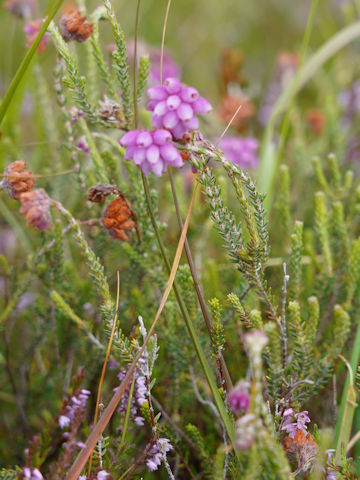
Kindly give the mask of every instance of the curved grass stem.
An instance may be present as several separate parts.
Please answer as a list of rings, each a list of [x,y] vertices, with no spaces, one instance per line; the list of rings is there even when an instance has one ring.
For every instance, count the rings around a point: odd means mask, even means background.
[[[265,202],[265,209],[268,210],[272,200],[274,189],[274,185],[279,161],[279,157],[275,151],[273,141],[276,122],[279,116],[288,107],[292,100],[298,93],[323,65],[340,50],[353,41],[360,37],[360,21],[357,21],[341,30],[332,37],[310,57],[298,71],[298,73],[294,79],[287,87],[277,101],[274,107],[263,137],[261,149],[261,161],[259,169],[259,191],[268,193]]]
[[[199,303],[210,338],[212,335],[212,324],[210,315],[206,303],[198,278],[194,261],[193,260],[189,244],[186,238],[184,247],[187,259],[190,269]],[[180,230],[183,230],[183,223],[181,215],[172,172],[170,165],[168,168],[168,172],[176,214]],[[232,387],[232,382],[223,356],[220,352],[219,360],[220,358],[220,374],[224,379],[228,393]]]
[[[41,27],[39,32],[20,65],[10,85],[0,106],[0,127],[2,123],[15,93],[27,70],[34,56],[42,38],[46,31],[50,23],[56,14],[62,4],[63,0],[51,0],[50,7],[49,5],[48,15]]]

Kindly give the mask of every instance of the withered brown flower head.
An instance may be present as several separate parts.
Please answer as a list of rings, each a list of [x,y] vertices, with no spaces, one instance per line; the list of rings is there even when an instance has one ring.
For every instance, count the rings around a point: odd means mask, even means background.
[[[304,472],[310,469],[312,464],[316,457],[318,450],[318,446],[310,433],[306,434],[302,430],[298,430],[293,439],[289,436],[284,438],[283,444],[286,454],[291,463],[298,465],[296,467]]]
[[[323,133],[325,125],[325,116],[323,111],[321,110],[309,110],[306,115],[306,119],[309,127],[316,135],[320,135]]]
[[[129,238],[125,232],[128,231],[134,231],[138,227],[136,222],[137,218],[136,214],[132,210],[124,195],[119,192],[119,197],[115,199],[110,203],[108,204],[103,213],[102,223],[108,230],[111,235],[123,241],[129,241]]]
[[[51,219],[50,210],[51,202],[48,196],[44,190],[40,189],[36,189],[21,194],[19,198],[21,204],[20,213],[25,216],[29,226],[34,226],[40,231],[47,229],[51,224]]]
[[[87,17],[82,15],[76,5],[68,5],[65,9],[63,14],[60,19],[60,30],[62,36],[66,42],[72,41],[76,41],[80,43],[84,42],[93,32],[93,24],[85,22]]]
[[[240,85],[246,84],[245,78],[240,72],[244,59],[244,55],[240,50],[233,48],[227,48],[222,51],[221,56],[221,60],[219,72],[220,80],[221,92],[224,96],[226,94],[228,85],[232,83]]]
[[[88,200],[92,202],[99,203],[103,203],[108,195],[114,194],[119,195],[121,195],[116,185],[106,184],[99,184],[89,188],[88,195]]]
[[[226,124],[228,124],[234,115],[236,111],[241,104],[241,107],[237,114],[232,123],[232,127],[240,131],[242,130],[245,124],[255,113],[255,109],[252,103],[248,98],[241,96],[225,96],[222,100],[220,108],[218,110],[218,114],[222,121]]]
[[[22,161],[15,161],[6,168],[4,172],[4,177],[1,183],[1,185],[7,192],[11,198],[18,199],[21,194],[30,190],[34,185],[34,176],[31,170],[25,170],[26,162]]]

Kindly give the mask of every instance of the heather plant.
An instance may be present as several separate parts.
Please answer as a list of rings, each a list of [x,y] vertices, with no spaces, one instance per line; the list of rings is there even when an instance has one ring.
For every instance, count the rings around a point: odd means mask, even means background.
[[[351,479],[359,476],[359,417],[358,407],[360,343],[360,304],[359,175],[348,150],[356,136],[358,83],[333,91],[327,109],[307,111],[297,99],[298,92],[338,50],[360,36],[357,20],[332,36],[310,57],[307,52],[319,2],[312,1],[299,55],[280,53],[268,86],[258,103],[257,127],[250,127],[256,110],[240,69],[244,61],[237,51],[224,53],[221,76],[222,106],[217,109],[201,90],[185,81],[164,42],[171,1],[167,6],[160,49],[140,43],[142,3],[137,1],[134,38],[126,38],[113,4],[108,0],[92,9],[83,2],[68,6],[55,17],[62,1],[52,3],[45,19],[39,19],[35,2],[12,0],[4,6],[23,21],[29,49],[0,105],[0,137],[2,234],[0,327],[1,333],[1,479],[99,480],[140,478]],[[34,125],[29,127],[36,145],[21,146],[27,126],[16,106],[26,80],[32,93]],[[354,15],[346,6],[336,5],[350,21]],[[25,79],[30,68],[34,77]]]

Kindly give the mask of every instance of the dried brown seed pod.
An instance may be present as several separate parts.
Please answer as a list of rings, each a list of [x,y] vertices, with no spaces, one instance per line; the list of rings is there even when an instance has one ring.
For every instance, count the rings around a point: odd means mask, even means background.
[[[68,5],[65,9],[63,14],[60,19],[60,30],[62,36],[66,42],[72,41],[76,41],[80,43],[84,42],[93,32],[93,24],[85,22],[87,17],[82,15],[76,5]]]
[[[325,116],[323,111],[321,110],[309,110],[306,115],[306,119],[309,127],[316,135],[320,135],[323,133],[325,125]]]
[[[6,168],[4,172],[4,177],[1,183],[1,185],[7,192],[11,198],[18,199],[22,193],[29,191],[33,187],[35,182],[33,174],[31,170],[25,170],[26,162],[22,161],[15,161]]]
[[[137,217],[123,194],[119,192],[119,197],[115,199],[106,206],[103,213],[102,222],[105,228],[107,228],[110,234],[116,238],[125,241],[129,241],[129,238],[125,232],[128,231],[137,231]]]

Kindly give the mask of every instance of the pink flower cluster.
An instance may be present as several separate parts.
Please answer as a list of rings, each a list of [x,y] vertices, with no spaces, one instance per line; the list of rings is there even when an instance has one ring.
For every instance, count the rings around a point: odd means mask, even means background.
[[[228,399],[229,405],[232,411],[237,415],[242,412],[246,413],[248,410],[250,401],[249,390],[249,382],[244,380],[240,380],[236,385],[229,393]]]
[[[30,47],[36,38],[41,28],[43,21],[43,19],[38,19],[36,20],[31,21],[27,24],[26,24],[23,30],[27,37],[26,47],[30,49]],[[39,53],[43,52],[46,48],[48,43],[48,35],[46,32],[41,39],[41,40],[37,49]]]
[[[95,480],[107,480],[110,476],[110,475],[107,471],[103,470],[102,470],[98,472],[96,477]],[[88,480],[88,478],[86,475],[82,475],[77,479],[80,480]]]
[[[125,157],[126,160],[133,160],[136,165],[140,166],[146,177],[152,170],[157,176],[161,176],[166,170],[168,164],[178,168],[183,165],[183,161],[179,152],[171,143],[172,139],[170,132],[164,129],[157,129],[152,132],[145,130],[134,130],[126,133],[120,141],[120,144],[127,147]]]
[[[337,477],[334,469],[330,468],[331,467],[329,465],[333,464],[334,460],[333,461],[333,456],[336,451],[335,449],[328,449],[327,451],[326,449],[327,457],[327,465],[325,468],[326,480],[337,480]]]
[[[233,137],[227,136],[222,139],[219,143],[219,148],[223,150],[225,156],[233,163],[240,166],[242,168],[254,168],[259,164],[259,160],[256,154],[258,147],[258,142],[255,138],[249,137],[242,138],[238,137]]]
[[[44,477],[43,476],[40,471],[36,468],[32,468],[26,467],[23,470],[23,477],[24,479],[35,480],[43,480]]]
[[[147,391],[145,383],[146,379],[137,369],[135,383],[134,394],[131,399],[130,415],[136,425],[143,426],[145,419],[140,414],[140,408],[143,403],[147,402],[146,397],[146,393]],[[120,402],[120,405],[117,411],[119,413],[126,413],[128,407],[130,391],[130,384],[125,391]],[[123,371],[118,374],[118,378],[121,382],[125,377],[126,371]]]
[[[151,131],[143,130],[135,130],[127,133],[120,139],[120,144],[127,147],[125,156],[125,160],[133,160],[136,165],[140,166],[146,177],[152,170],[157,176],[161,176],[169,165],[179,168],[184,164],[179,151],[171,144],[172,138],[181,139],[187,131],[198,129],[197,114],[203,114],[211,111],[211,106],[205,98],[201,97],[195,88],[184,86],[176,77],[170,77],[165,80],[163,85],[159,85],[149,88],[147,93],[150,99],[147,109],[153,112],[152,122],[155,130]]]
[[[159,467],[161,465],[163,456],[163,451],[165,454],[173,449],[172,445],[171,445],[169,440],[165,438],[159,438],[156,444],[151,448],[150,453],[151,457],[146,460],[146,465],[149,471],[156,471]]]
[[[75,417],[77,413],[80,409],[83,410],[86,406],[88,398],[91,392],[88,390],[82,389],[77,396],[73,395],[69,403],[66,407],[66,414],[59,416],[58,421],[60,428],[62,429],[66,428],[70,426],[72,421]]]
[[[308,415],[308,411],[304,411],[294,414],[293,408],[289,408],[284,411],[283,416],[284,420],[283,423],[282,430],[285,430],[290,438],[294,438],[296,434],[299,430],[306,434],[307,434],[307,428],[306,423],[309,423],[311,421]]]
[[[166,128],[170,130],[175,139],[182,138],[187,131],[196,130],[199,125],[197,114],[207,114],[212,108],[209,102],[204,98],[199,96],[198,92],[195,88],[185,86],[176,78],[170,77],[165,80],[163,85],[154,86],[147,90],[147,94],[150,100],[147,106],[148,110],[153,112],[153,126],[157,128]]]

